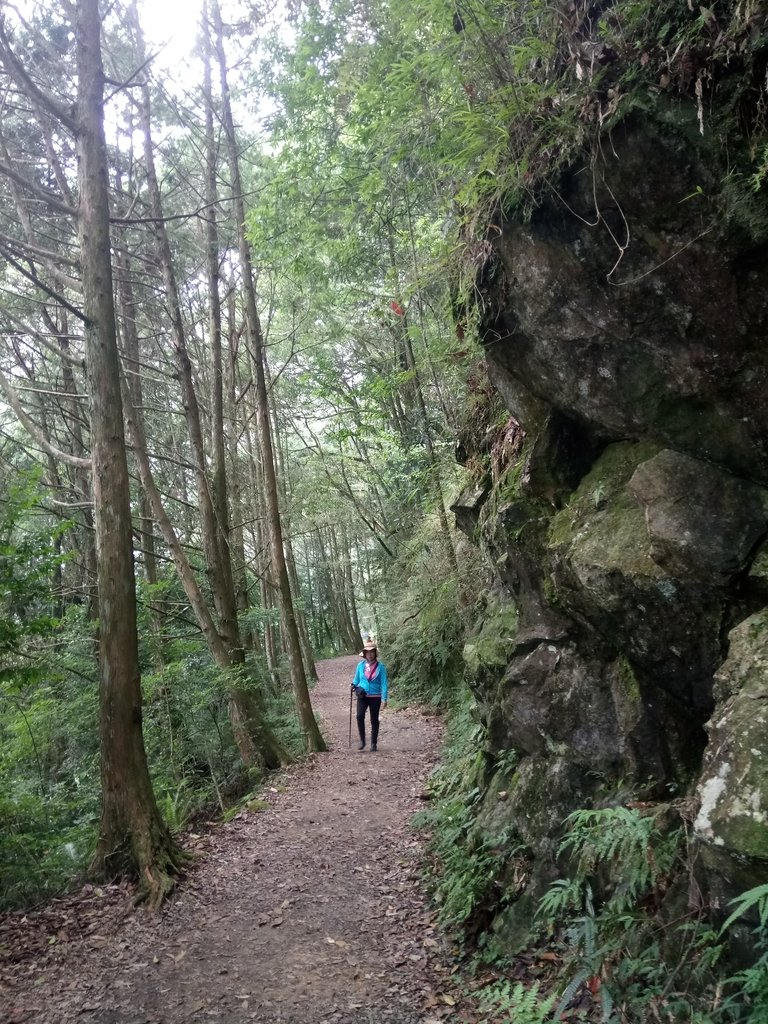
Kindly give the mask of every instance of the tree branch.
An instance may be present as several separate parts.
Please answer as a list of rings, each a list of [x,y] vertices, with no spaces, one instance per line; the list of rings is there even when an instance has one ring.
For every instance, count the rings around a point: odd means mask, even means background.
[[[46,203],[53,209],[69,217],[76,217],[77,210],[71,207],[49,191],[35,184],[27,177],[16,171],[8,164],[0,163],[0,174],[4,175]]]
[[[84,368],[84,358],[71,355],[60,346],[56,345],[37,330],[30,326],[6,308],[2,310],[2,316],[16,326],[19,334],[28,336],[35,339],[38,343],[56,355],[63,361],[79,368]],[[58,337],[58,333],[53,335]]]
[[[42,290],[49,296],[75,316],[84,324],[88,324],[88,320],[84,313],[74,306],[59,293],[39,279],[37,275],[26,269],[16,260],[12,257],[5,246],[0,243],[0,251],[8,263],[12,266],[24,277],[33,283]]]
[[[43,432],[28,415],[23,408],[14,389],[0,369],[0,388],[19,421],[37,444],[51,457],[68,465],[83,469],[91,469],[92,464],[90,459],[77,457],[56,448],[48,441]]]
[[[70,130],[74,132],[77,126],[74,114],[69,111],[36,85],[13,51],[6,32],[5,19],[0,16],[0,54],[9,73],[23,93],[37,101],[41,107],[58,120]]]

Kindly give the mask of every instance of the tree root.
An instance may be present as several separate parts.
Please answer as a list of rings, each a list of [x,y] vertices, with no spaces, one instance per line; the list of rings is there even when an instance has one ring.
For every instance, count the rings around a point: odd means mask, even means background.
[[[175,889],[185,872],[185,867],[195,858],[173,843],[173,848],[157,854],[151,863],[145,864],[139,878],[137,889],[133,899],[133,906],[145,905],[152,912],[156,912]]]

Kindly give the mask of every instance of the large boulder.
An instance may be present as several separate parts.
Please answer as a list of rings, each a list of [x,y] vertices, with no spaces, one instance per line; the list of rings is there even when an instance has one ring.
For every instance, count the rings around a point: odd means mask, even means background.
[[[548,539],[557,601],[571,617],[586,623],[611,646],[626,653],[646,676],[685,705],[708,713],[712,706],[712,675],[723,657],[720,629],[727,597],[724,589],[702,584],[700,551],[714,548],[712,510],[701,506],[696,490],[686,505],[674,487],[668,500],[661,498],[671,460],[648,444],[620,443],[608,447],[579,485],[570,502],[552,518]],[[668,525],[672,518],[685,523],[672,559]],[[754,494],[753,532],[763,528],[758,497]],[[700,462],[701,476],[715,475],[714,490],[725,475]],[[727,521],[723,527],[730,536],[734,527]],[[746,556],[742,549],[734,559],[743,561]],[[647,511],[654,501],[654,515]],[[666,519],[658,509],[667,509]]]
[[[768,324],[768,249],[720,228],[705,196],[717,189],[724,170],[691,147],[691,138],[662,127],[629,119],[612,134],[610,152],[590,167],[573,167],[550,198],[544,199],[528,222],[508,222],[493,243],[497,261],[487,271],[482,330],[492,373],[513,413],[527,429],[554,408],[603,438],[651,438],[658,443],[721,464],[736,474],[768,481],[768,349],[764,343]]]
[[[524,645],[510,658],[494,692],[488,719],[489,738],[495,749],[512,748],[525,755],[566,759],[569,763],[607,778],[622,778],[639,782],[664,777],[666,760],[655,712],[655,702],[642,688],[627,660],[622,658],[607,664],[599,659],[584,657],[573,642],[559,643],[543,642],[534,646]]]
[[[730,632],[729,654],[716,676],[716,693],[721,699],[707,727],[710,738],[697,791],[700,803],[694,826],[695,835],[701,841],[702,859],[710,874],[710,886],[719,897],[720,903],[746,889],[764,882],[768,874],[768,608],[747,619]]]
[[[768,604],[768,351],[768,244],[721,218],[707,197],[719,193],[727,168],[668,110],[653,122],[626,118],[597,158],[572,163],[526,218],[500,215],[491,239],[493,254],[478,277],[480,328],[491,379],[521,434],[522,446],[502,448],[486,430],[476,452],[464,453],[475,482],[456,505],[462,527],[483,547],[515,615],[496,605],[465,649],[466,674],[487,729],[490,756],[514,747],[520,759],[513,777],[504,780],[505,801],[490,789],[480,804],[478,827],[496,831],[503,818],[530,858],[530,883],[498,917],[497,932],[518,943],[534,900],[556,870],[558,847],[569,811],[629,799],[664,801],[684,794],[687,808],[697,779],[700,807],[695,828],[708,891],[716,904],[765,879],[768,856],[768,695],[768,613],[747,617]]]
[[[665,450],[638,466],[629,483],[629,489],[643,507],[650,544],[650,556],[662,569],[710,585],[728,584],[745,567],[756,544],[766,533],[766,491],[717,467],[674,451]]]

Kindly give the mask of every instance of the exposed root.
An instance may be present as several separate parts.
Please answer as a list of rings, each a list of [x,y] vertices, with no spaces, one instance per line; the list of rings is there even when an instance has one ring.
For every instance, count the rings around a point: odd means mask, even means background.
[[[151,912],[157,911],[174,890],[180,879],[184,876],[185,867],[195,858],[174,844],[173,848],[156,857],[151,864],[145,864],[139,878],[139,883],[133,901],[134,906],[145,904]]]

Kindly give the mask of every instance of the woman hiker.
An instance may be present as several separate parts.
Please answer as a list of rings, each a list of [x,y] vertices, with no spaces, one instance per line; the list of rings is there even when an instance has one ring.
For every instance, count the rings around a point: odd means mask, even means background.
[[[364,750],[366,745],[365,722],[366,709],[370,711],[371,737],[370,751],[375,752],[377,748],[380,709],[386,706],[388,695],[388,681],[386,667],[378,661],[376,645],[370,640],[365,643],[363,650],[364,660],[358,664],[352,687],[357,695],[357,709],[356,714],[360,740],[359,750]]]

